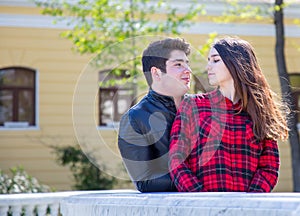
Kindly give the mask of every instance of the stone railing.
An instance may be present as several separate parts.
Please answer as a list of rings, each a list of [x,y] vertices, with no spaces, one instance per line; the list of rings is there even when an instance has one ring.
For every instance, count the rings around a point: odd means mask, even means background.
[[[191,216],[195,215],[204,216],[282,216],[300,216],[300,194],[296,193],[236,193],[232,192],[200,193],[141,193],[133,191],[126,191],[108,192],[110,191],[91,194],[86,194],[76,195],[63,200],[61,204],[61,211],[64,216],[113,216],[117,215],[126,216],[171,216],[175,215],[182,216]]]
[[[149,216],[196,215],[213,216],[211,215],[226,216],[300,216],[300,193],[237,193],[233,192],[225,193],[220,192],[210,193],[142,193],[132,190],[108,190],[106,191],[81,191],[33,194],[0,195],[0,215],[6,216],[10,206],[13,216],[20,216],[22,207],[25,216],[32,215],[35,210],[39,216],[46,215],[46,209],[49,207],[52,213],[48,215],[79,216],[133,216],[138,215]]]
[[[62,200],[73,195],[77,195],[86,193],[90,193],[92,192],[78,191],[72,191],[68,192],[64,192],[44,193],[28,193],[16,194],[0,195],[0,216],[7,216],[8,211],[14,216],[20,216],[22,212],[27,216],[31,216],[35,215],[42,216],[46,215],[47,209],[50,211],[49,216],[58,216],[60,212],[59,207]]]

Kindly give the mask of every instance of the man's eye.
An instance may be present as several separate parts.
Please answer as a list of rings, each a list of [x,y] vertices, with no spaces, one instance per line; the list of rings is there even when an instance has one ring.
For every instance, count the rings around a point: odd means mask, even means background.
[[[220,59],[214,59],[213,62],[216,63],[220,61]]]
[[[182,66],[182,64],[180,63],[176,63],[175,66]]]

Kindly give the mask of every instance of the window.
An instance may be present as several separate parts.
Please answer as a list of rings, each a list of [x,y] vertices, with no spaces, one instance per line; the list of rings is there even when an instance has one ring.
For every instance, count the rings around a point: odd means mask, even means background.
[[[35,102],[36,104],[35,91],[36,87],[35,82],[36,71],[26,68],[18,67],[0,68],[0,126],[13,127],[20,127],[35,126]]]
[[[103,71],[99,72],[99,81],[100,85],[99,92],[99,126],[111,126],[119,122],[121,117],[135,102],[135,93],[134,88],[135,90],[134,84],[130,81],[130,75],[128,75],[126,70],[115,70],[113,71]]]

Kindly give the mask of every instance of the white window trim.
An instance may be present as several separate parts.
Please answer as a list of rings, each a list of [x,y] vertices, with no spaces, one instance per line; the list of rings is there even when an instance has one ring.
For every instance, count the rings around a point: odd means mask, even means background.
[[[39,123],[39,71],[37,70],[35,70],[35,126],[21,127],[10,127],[0,126],[0,131],[9,131],[32,130],[40,130]]]
[[[201,4],[205,5],[206,10],[208,14],[213,15],[217,15],[222,14],[223,11],[227,4],[224,0],[198,0],[198,3]],[[300,1],[290,0],[285,0],[285,3],[291,3],[291,5],[286,8],[285,9],[285,16],[287,17],[296,18],[300,18],[299,10],[300,8]],[[35,3],[30,0],[1,0],[0,2],[0,6],[5,6],[26,7],[36,7]],[[185,0],[178,0],[174,2],[172,0],[172,7],[173,7],[177,8],[180,12],[184,12],[188,7],[189,3],[193,3],[193,2]],[[274,0],[244,0],[243,2],[244,4],[263,5],[270,6],[274,4]],[[79,0],[67,0],[67,2],[76,4]],[[148,3],[150,4],[154,4],[158,1],[153,0]],[[163,14],[166,11],[162,11]],[[116,0],[110,0],[113,1],[118,1]],[[47,2],[47,0],[43,1]]]

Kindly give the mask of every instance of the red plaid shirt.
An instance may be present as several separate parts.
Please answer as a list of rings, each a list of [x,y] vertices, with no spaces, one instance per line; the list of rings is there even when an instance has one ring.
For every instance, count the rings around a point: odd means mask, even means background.
[[[246,112],[237,113],[241,104],[234,104],[228,99],[223,97],[219,90],[216,90],[206,94],[192,96],[187,98],[183,101],[175,119],[171,133],[170,156],[170,175],[178,190],[183,192],[187,191],[196,192],[233,191],[256,192],[270,192],[277,183],[279,166],[279,156],[277,142],[273,140],[267,139],[259,141],[255,138],[252,128],[252,121]]]

